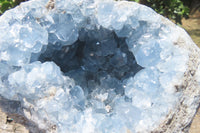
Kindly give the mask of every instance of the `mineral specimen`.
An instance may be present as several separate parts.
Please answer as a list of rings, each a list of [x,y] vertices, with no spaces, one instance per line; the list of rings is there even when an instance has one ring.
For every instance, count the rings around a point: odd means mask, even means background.
[[[46,132],[71,133],[114,133],[137,132],[183,132],[187,130],[198,105],[200,91],[199,82],[200,84],[199,50],[184,30],[175,25],[165,18],[157,14],[151,9],[147,7],[133,2],[105,0],[33,0],[24,3],[14,9],[8,11],[0,17],[0,95],[9,101],[15,100],[21,103],[19,107],[24,113],[16,112],[37,125],[39,129],[45,130]],[[35,127],[32,132],[37,132]]]

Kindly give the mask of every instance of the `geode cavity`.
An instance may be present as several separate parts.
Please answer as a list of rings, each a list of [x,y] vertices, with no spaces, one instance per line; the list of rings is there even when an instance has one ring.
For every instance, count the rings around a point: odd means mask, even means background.
[[[114,133],[137,132],[186,132],[198,106],[200,89],[199,85],[200,81],[199,54],[199,50],[184,30],[175,25],[165,18],[157,14],[151,9],[147,7],[133,2],[105,0],[32,0],[24,3],[13,9],[8,11],[0,17],[0,95],[9,101],[15,100],[20,102],[19,107],[23,112],[17,111],[9,113],[17,113],[38,126],[38,128],[47,132],[70,133]],[[32,127],[29,122],[28,126]],[[33,132],[37,132],[32,128]]]

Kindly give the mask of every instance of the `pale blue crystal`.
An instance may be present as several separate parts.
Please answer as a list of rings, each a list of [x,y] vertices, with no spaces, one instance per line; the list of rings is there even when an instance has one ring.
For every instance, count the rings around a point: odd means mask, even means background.
[[[57,128],[57,132],[62,133],[124,133],[128,131],[133,132],[142,132],[149,131],[154,127],[158,126],[160,118],[164,118],[179,98],[180,94],[175,92],[174,85],[178,83],[186,70],[186,63],[188,60],[188,52],[182,50],[174,45],[174,40],[178,39],[179,35],[176,27],[164,23],[160,15],[156,14],[152,9],[133,2],[105,0],[106,1],[96,0],[31,0],[20,5],[20,6],[8,11],[0,17],[0,95],[10,100],[19,100],[25,112],[25,117],[37,124],[39,128],[51,132],[53,124]],[[30,110],[31,116],[27,115]]]

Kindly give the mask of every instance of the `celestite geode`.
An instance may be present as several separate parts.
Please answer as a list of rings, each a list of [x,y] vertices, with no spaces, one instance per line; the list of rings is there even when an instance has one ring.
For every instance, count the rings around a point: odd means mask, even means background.
[[[35,123],[39,129],[47,132],[70,133],[124,133],[129,132],[133,133],[158,132],[186,132],[198,106],[200,98],[200,83],[199,50],[185,31],[168,20],[147,7],[133,2],[105,0],[32,0],[24,3],[13,9],[8,11],[0,17],[0,93],[1,97],[10,100],[18,101],[22,104],[18,107],[23,113],[15,111],[33,124]],[[38,132],[35,128],[31,128],[30,122],[28,126],[32,132]]]

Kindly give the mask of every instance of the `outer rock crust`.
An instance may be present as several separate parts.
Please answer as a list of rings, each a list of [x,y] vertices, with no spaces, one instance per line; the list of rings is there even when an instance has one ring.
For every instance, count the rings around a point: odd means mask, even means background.
[[[184,93],[174,109],[169,112],[164,121],[160,124],[158,128],[155,129],[151,132],[162,132],[171,133],[173,132],[184,133],[188,132],[192,121],[197,111],[199,106],[200,96],[200,89],[199,80],[197,76],[199,74],[199,70],[198,70],[200,63],[200,56],[199,52],[200,52],[199,48],[193,42],[191,39],[183,29],[179,28],[179,29],[182,33],[182,36],[173,44],[178,46],[189,51],[189,60],[187,64],[188,67],[186,71],[182,80],[182,84],[177,86],[176,85],[177,91],[181,91]],[[164,18],[161,20],[165,23],[166,23],[170,24],[169,20],[168,20]],[[191,41],[188,43],[187,39]]]

